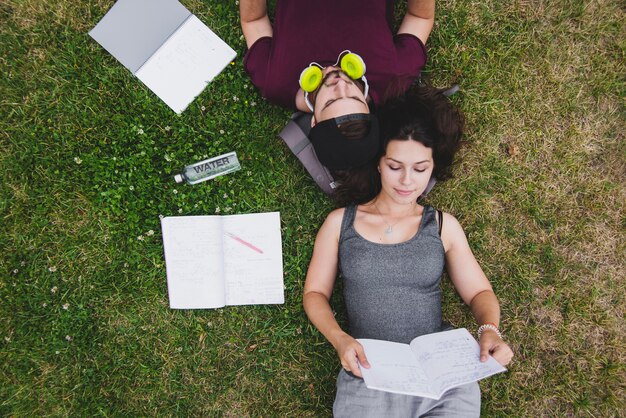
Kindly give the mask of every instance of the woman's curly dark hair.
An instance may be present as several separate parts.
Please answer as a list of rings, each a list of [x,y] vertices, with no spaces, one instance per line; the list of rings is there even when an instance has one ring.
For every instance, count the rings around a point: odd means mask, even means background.
[[[380,125],[380,147],[378,155],[372,162],[361,167],[333,173],[340,186],[333,192],[333,198],[340,207],[351,203],[362,204],[372,199],[381,191],[381,182],[377,167],[379,160],[385,153],[387,145],[391,140],[415,140],[432,149],[434,165],[433,175],[439,182],[450,178],[455,155],[459,148],[464,128],[464,117],[458,108],[443,94],[444,90],[427,85],[415,85],[409,89],[405,95],[391,99],[379,107],[377,114]]]

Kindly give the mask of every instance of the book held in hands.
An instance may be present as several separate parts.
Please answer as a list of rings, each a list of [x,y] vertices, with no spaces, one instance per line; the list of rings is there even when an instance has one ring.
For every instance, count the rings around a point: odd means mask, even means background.
[[[170,307],[174,309],[206,309],[223,307],[229,305],[273,304],[284,304],[284,290],[282,256],[282,245],[280,227],[280,216],[278,212],[217,216],[177,216],[165,217],[161,219]]]
[[[507,370],[490,355],[486,362],[480,362],[479,356],[480,352],[478,343],[465,328],[419,336],[407,344],[371,339],[359,339],[371,368],[360,367],[367,388],[402,394],[438,399],[449,389],[470,383]]]

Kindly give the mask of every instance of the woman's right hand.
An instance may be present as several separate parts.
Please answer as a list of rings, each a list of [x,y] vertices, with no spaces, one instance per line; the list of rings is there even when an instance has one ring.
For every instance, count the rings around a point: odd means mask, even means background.
[[[360,365],[366,368],[371,367],[367,360],[363,347],[358,341],[349,335],[344,333],[342,336],[337,339],[335,346],[337,352],[343,368],[358,377],[362,378],[362,375],[359,366]]]

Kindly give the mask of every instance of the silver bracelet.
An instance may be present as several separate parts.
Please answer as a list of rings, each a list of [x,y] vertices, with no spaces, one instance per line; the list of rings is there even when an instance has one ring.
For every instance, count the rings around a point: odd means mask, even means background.
[[[495,325],[489,323],[485,324],[484,324],[479,327],[477,333],[479,341],[483,332],[487,329],[493,330],[498,336],[498,337],[502,338],[502,335],[499,329]]]

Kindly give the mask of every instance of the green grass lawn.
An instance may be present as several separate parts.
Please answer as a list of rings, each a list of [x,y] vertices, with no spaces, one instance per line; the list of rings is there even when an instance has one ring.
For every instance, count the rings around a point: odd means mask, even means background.
[[[241,65],[245,48],[238,22],[238,8],[233,1],[181,1],[238,52],[238,58],[179,117],[86,34],[113,4],[111,0],[0,0],[0,405],[2,416],[188,416],[330,416],[339,362],[332,348],[308,322],[301,305],[302,286],[317,229],[332,206],[277,137],[290,112],[269,105],[252,86]],[[429,203],[455,214],[463,224],[476,255],[501,299],[503,329],[516,354],[508,372],[482,381],[484,416],[621,416],[626,409],[625,254],[625,16],[623,5],[613,1],[534,0],[469,2],[439,0],[437,24],[429,42],[430,58],[426,71],[438,87],[458,82],[463,91],[452,98],[467,114],[468,131],[452,181],[438,185],[429,197]],[[243,213],[281,211],[286,297],[285,305],[232,307],[215,310],[177,311],[169,310],[159,216]],[[187,163],[235,150],[242,163],[242,170],[196,186],[176,185],[172,177]],[[469,312],[446,281],[444,301],[445,318],[456,326],[476,329]],[[341,318],[343,310],[341,297],[332,302]]]

